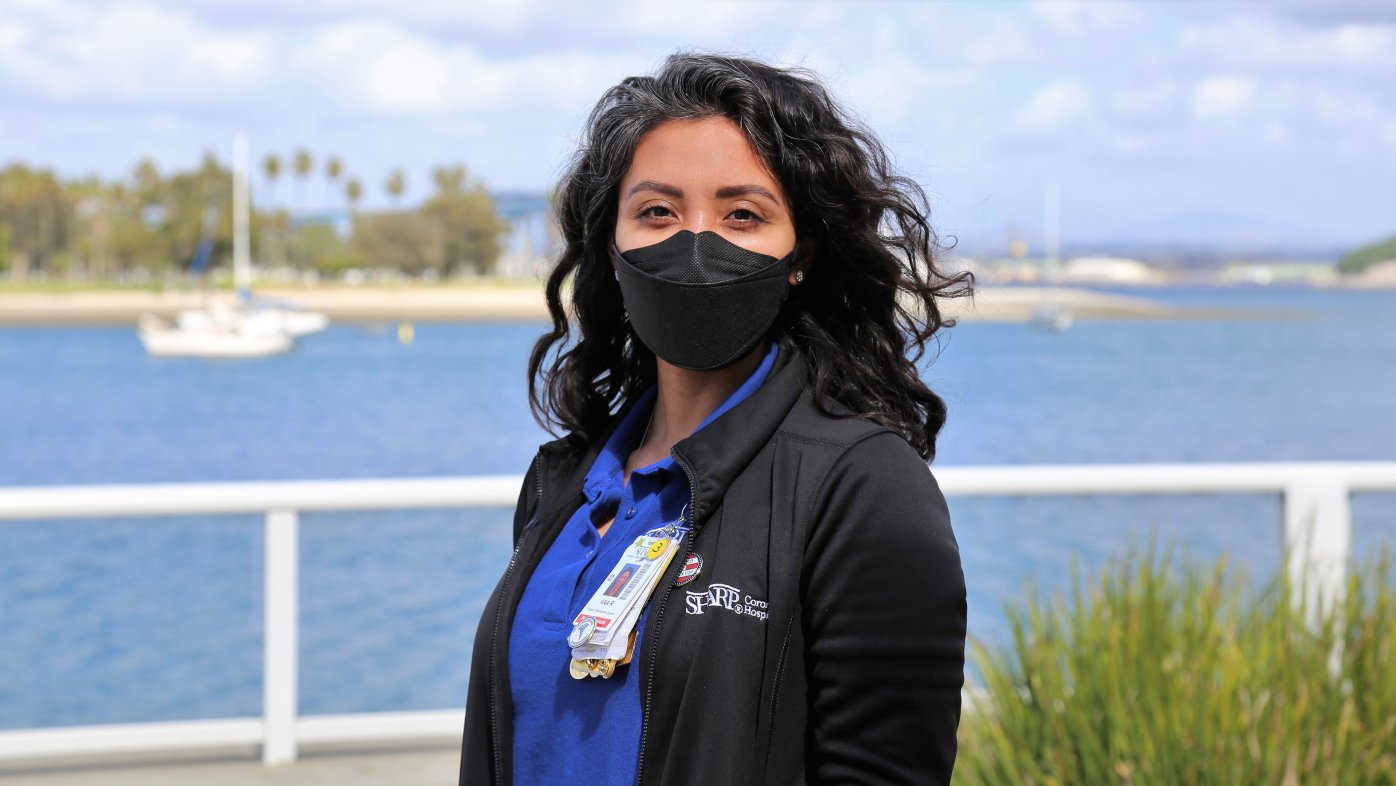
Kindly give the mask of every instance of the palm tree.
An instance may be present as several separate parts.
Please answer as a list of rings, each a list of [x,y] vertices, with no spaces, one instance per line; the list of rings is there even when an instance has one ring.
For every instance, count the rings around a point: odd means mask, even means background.
[[[307,150],[303,148],[295,151],[293,158],[293,168],[296,176],[300,184],[298,188],[299,194],[298,199],[303,205],[303,189],[304,183],[310,174],[313,168],[313,159],[311,153]]]
[[[269,207],[272,200],[272,194],[277,180],[282,172],[283,167],[281,159],[278,155],[271,153],[266,156],[262,164],[263,173],[267,184],[267,202]]]
[[[157,166],[153,159],[147,157],[140,160],[134,170],[132,180],[133,192],[137,210],[142,222],[149,226],[152,220],[163,221],[166,214],[166,207],[163,203],[162,182]]]
[[[343,174],[343,164],[341,159],[337,156],[330,156],[327,160],[325,166],[325,173],[326,177],[329,182],[330,191],[326,193],[332,193],[335,187]],[[326,199],[327,205],[330,200]]]
[[[455,166],[438,166],[433,171],[433,177],[439,194],[462,194],[467,177],[467,172],[464,166],[457,165]]]
[[[345,185],[345,196],[351,213],[354,213],[363,194],[362,182],[357,178],[350,178]]]
[[[400,168],[395,168],[389,176],[385,184],[385,188],[395,205],[396,205],[405,191],[406,185],[405,175]]]
[[[134,172],[134,179],[138,188],[146,192],[153,192],[159,187],[160,179],[157,167],[154,161],[148,157],[140,160]]]

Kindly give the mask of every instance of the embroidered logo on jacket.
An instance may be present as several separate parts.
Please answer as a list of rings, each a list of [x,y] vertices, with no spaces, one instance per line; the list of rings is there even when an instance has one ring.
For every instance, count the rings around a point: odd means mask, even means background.
[[[686,614],[704,614],[706,609],[722,609],[739,615],[750,616],[763,621],[768,618],[768,605],[766,601],[756,599],[743,593],[740,589],[726,584],[714,583],[705,592],[686,591]]]

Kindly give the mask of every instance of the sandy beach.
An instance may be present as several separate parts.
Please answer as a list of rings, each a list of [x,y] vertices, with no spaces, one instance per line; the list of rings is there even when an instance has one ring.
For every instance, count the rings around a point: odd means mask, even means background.
[[[542,285],[486,286],[392,287],[326,287],[311,289],[258,288],[259,297],[291,300],[301,307],[326,313],[333,322],[447,322],[544,321],[547,315]],[[1018,322],[1030,320],[1035,309],[1049,303],[1065,307],[1076,320],[1230,319],[1257,316],[1256,312],[1232,309],[1187,309],[1168,307],[1150,301],[1146,296],[1120,295],[1066,287],[985,287],[978,290],[972,302],[964,299],[947,301],[945,312],[963,321]],[[197,291],[81,291],[73,292],[0,292],[0,326],[134,325],[142,313],[169,317],[181,309],[200,307],[205,297]],[[231,292],[219,292],[208,295],[232,303],[234,298]]]

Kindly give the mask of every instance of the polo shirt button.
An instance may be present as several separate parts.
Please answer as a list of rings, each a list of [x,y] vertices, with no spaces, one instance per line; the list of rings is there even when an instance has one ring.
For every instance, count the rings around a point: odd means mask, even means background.
[[[632,507],[627,510],[625,516],[627,519],[632,518],[635,514],[635,509],[636,508]]]

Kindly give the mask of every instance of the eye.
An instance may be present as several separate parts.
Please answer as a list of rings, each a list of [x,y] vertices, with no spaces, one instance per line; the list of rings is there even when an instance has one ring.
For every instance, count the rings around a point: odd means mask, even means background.
[[[753,211],[745,208],[738,208],[728,215],[739,223],[758,223],[763,221],[762,217]]]
[[[644,207],[636,214],[636,218],[644,219],[649,218],[665,218],[674,217],[672,212],[667,206],[660,204]]]

